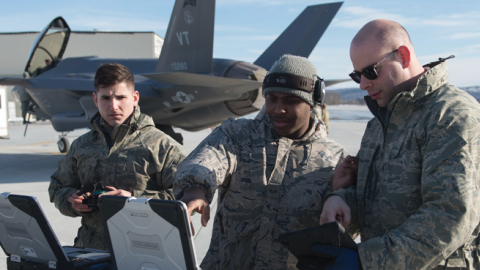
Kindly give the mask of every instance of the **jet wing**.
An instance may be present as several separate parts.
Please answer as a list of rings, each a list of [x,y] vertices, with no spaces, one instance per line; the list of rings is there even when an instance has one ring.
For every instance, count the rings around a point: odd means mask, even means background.
[[[4,78],[0,78],[0,85],[9,85],[16,86],[29,87],[31,86],[30,81],[30,79],[18,77],[2,77]]]
[[[344,82],[353,81],[350,79],[340,79],[336,80],[326,80],[324,81],[325,85],[325,87],[326,87],[336,84]]]
[[[51,89],[73,90],[90,91],[94,92],[94,87],[93,83],[91,79],[83,79],[61,78],[45,78],[40,77],[31,79],[31,85],[36,88]]]
[[[0,85],[12,85],[26,87],[30,87],[48,89],[78,90],[89,91],[94,91],[93,83],[91,79],[83,79],[61,78],[48,78],[41,77],[33,78],[9,77],[0,78]]]
[[[217,94],[221,90],[222,95],[227,98],[237,98],[240,94],[262,87],[262,82],[250,80],[237,79],[220,77],[198,74],[178,72],[173,72],[171,73],[143,74],[141,75],[153,80],[177,87],[183,87],[187,86],[192,89],[199,88],[210,88],[216,90]]]

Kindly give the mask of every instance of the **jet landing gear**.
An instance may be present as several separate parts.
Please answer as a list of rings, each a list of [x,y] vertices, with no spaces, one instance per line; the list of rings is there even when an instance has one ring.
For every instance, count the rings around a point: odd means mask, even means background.
[[[61,133],[63,134],[59,135],[59,140],[57,142],[58,148],[61,153],[65,153],[69,150],[70,146],[69,139],[68,141],[67,137],[66,137],[68,133]]]

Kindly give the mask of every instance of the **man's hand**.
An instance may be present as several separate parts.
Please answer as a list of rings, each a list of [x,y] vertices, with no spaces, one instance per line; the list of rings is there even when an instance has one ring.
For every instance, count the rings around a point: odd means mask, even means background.
[[[191,219],[191,214],[194,210],[202,215],[201,220],[202,226],[206,227],[207,223],[210,218],[210,208],[209,204],[206,199],[204,189],[200,187],[194,187],[188,189],[184,191],[184,196],[179,200],[182,201],[187,205],[187,210],[188,210],[193,236],[195,233]]]
[[[350,209],[346,203],[344,202],[342,198],[336,195],[332,195],[325,202],[320,218],[320,225],[331,222],[337,221],[345,228],[350,224],[351,220],[351,213]]]
[[[122,189],[117,189],[111,186],[106,186],[106,188],[113,190],[102,194],[99,194],[99,197],[104,195],[119,196],[127,197],[131,197],[134,195],[130,192]]]
[[[86,204],[82,204],[84,197],[78,195],[80,191],[78,189],[78,191],[72,194],[68,199],[69,202],[72,203],[72,206],[76,211],[81,212],[91,212],[92,210]],[[84,195],[89,196],[90,196],[90,192],[89,194],[88,192]]]
[[[332,187],[334,191],[343,188],[347,188],[353,184],[355,184],[357,179],[358,168],[359,158],[348,155],[345,159],[339,166],[336,170],[334,174]]]

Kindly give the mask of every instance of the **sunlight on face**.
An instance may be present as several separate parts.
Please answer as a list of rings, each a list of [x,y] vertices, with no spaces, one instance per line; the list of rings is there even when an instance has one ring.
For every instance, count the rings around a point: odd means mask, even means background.
[[[126,83],[123,82],[112,86],[104,87],[100,87],[97,93],[93,92],[93,98],[101,116],[109,125],[113,127],[124,122],[133,112],[135,107],[138,105],[139,97],[139,93],[133,89],[133,87],[128,88]]]
[[[299,97],[283,93],[275,92],[268,92],[265,99],[266,112],[272,125],[274,130],[278,135],[292,139],[297,139],[304,135],[309,126],[310,113],[312,108],[308,103]]]

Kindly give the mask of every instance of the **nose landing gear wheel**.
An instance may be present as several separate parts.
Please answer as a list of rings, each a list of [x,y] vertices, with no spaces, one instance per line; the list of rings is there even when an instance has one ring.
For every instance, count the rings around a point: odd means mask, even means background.
[[[68,150],[70,146],[69,140],[65,137],[61,137],[57,143],[59,151],[62,153],[66,153]]]

